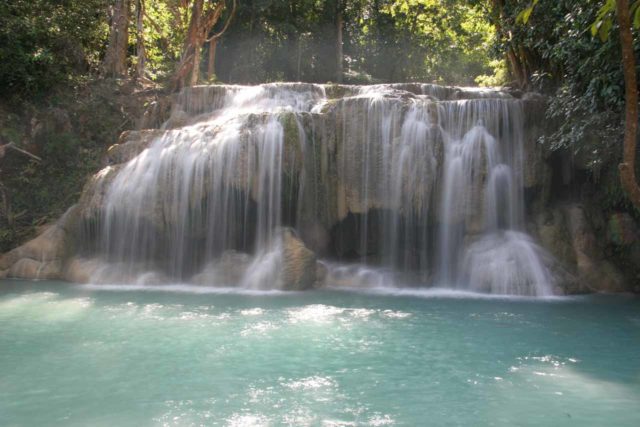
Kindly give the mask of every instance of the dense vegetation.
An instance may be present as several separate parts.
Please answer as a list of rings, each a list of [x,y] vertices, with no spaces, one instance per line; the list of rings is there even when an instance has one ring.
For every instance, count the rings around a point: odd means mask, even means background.
[[[54,217],[79,191],[83,177],[97,166],[98,158],[119,132],[135,126],[127,112],[138,114],[140,105],[131,105],[130,93],[150,92],[140,102],[148,101],[156,91],[169,91],[200,82],[254,83],[285,80],[358,83],[400,81],[421,81],[461,84],[506,85],[545,92],[551,101],[548,116],[558,127],[540,141],[582,173],[591,184],[601,183],[600,202],[610,210],[630,207],[619,184],[617,166],[622,154],[624,87],[617,22],[613,18],[598,26],[594,38],[591,29],[606,1],[556,0],[115,0],[8,0],[0,4],[0,145],[12,142],[42,155],[41,164],[16,154],[7,154],[0,165],[5,202],[0,212],[4,232],[0,236],[0,253],[24,237],[17,226],[30,227]],[[635,37],[635,51],[640,50],[640,41]]]
[[[500,22],[500,42],[497,47],[499,51],[507,53],[514,78],[519,85],[540,91],[551,95],[548,117],[556,122],[558,126],[556,131],[546,136],[543,141],[553,151],[567,150],[577,168],[589,171],[595,182],[604,177],[605,185],[601,194],[606,198],[605,203],[612,206],[626,203],[617,178],[617,164],[622,154],[621,144],[623,131],[624,84],[618,27],[615,20],[611,20],[604,26],[598,26],[599,31],[592,35],[592,25],[596,22],[604,1],[583,2],[571,0],[539,0],[525,24],[517,18],[525,8],[526,2],[505,1],[495,14],[494,19]],[[636,53],[640,48],[640,43],[637,36],[634,40]]]
[[[438,81],[447,83],[472,84],[477,76],[492,74],[500,55],[489,55],[490,47],[496,42],[494,28],[487,19],[487,8],[477,2],[449,0],[242,0],[237,3],[231,25],[222,37],[205,44],[200,78],[243,83],[289,80],[322,82],[346,79],[354,82],[377,81]],[[75,76],[99,72],[109,44],[109,26],[119,3],[126,3],[128,27],[127,63],[132,74],[139,61],[139,40],[144,48],[144,77],[163,83],[171,77],[181,59],[191,20],[193,1],[179,0],[137,1],[79,0],[11,0],[0,5],[0,77],[3,96],[39,94]],[[228,0],[222,14],[208,29],[209,36],[223,29],[234,2]],[[202,8],[214,7],[225,2],[206,1]],[[138,26],[138,7],[143,14]],[[210,60],[209,49],[215,54]]]

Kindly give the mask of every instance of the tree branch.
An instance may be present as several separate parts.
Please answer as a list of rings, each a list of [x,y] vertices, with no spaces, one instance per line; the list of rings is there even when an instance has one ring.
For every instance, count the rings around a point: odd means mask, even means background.
[[[223,27],[221,31],[207,39],[206,38],[206,42],[210,42],[210,41],[219,39],[225,32],[228,28],[235,14],[236,8],[236,0],[233,0],[232,9],[228,18]]]

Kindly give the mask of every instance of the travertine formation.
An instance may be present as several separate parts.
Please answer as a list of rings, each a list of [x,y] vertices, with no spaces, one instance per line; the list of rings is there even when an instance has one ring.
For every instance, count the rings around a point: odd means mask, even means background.
[[[77,205],[41,236],[0,258],[0,271],[15,278],[61,278],[77,281],[114,282],[184,281],[256,288],[306,289],[318,284],[325,273],[314,255],[387,268],[397,274],[398,283],[448,286],[487,292],[547,296],[571,281],[571,274],[556,273],[567,270],[526,234],[525,190],[535,195],[534,200],[542,200],[549,185],[542,153],[536,143],[545,102],[537,96],[519,97],[499,90],[467,89],[421,84],[350,86],[286,83],[255,86],[199,86],[186,89],[175,97],[170,117],[160,129],[125,132],[118,143],[109,149],[105,167],[88,181]]]

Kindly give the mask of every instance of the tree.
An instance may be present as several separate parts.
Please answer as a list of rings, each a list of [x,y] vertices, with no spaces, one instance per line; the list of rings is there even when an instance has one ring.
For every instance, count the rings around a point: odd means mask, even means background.
[[[343,62],[344,58],[343,49],[343,28],[344,0],[342,1],[338,0],[336,3],[336,79],[337,83],[343,83]]]
[[[598,12],[596,20],[590,26],[592,37],[598,36],[603,43],[609,39],[609,33],[614,24],[611,15],[615,10],[619,29],[620,43],[622,55],[622,69],[624,78],[625,94],[625,120],[622,162],[618,165],[622,187],[635,208],[640,210],[640,187],[637,181],[635,172],[636,154],[636,143],[638,123],[638,94],[636,64],[633,40],[631,14],[634,14],[633,27],[640,28],[640,0],[636,0],[630,5],[629,0],[606,0]],[[516,22],[527,23],[539,0],[532,0],[529,6],[522,10],[516,18]]]
[[[620,175],[622,185],[636,209],[640,210],[640,191],[635,174],[636,143],[638,116],[638,93],[635,56],[633,46],[633,37],[631,31],[631,23],[628,0],[616,0],[616,6],[617,18],[619,23],[621,44],[623,59],[623,69],[625,84],[625,132],[624,141],[623,162],[619,165]]]
[[[136,49],[137,53],[136,78],[141,79],[145,78],[145,67],[146,59],[144,35],[144,21],[145,11],[144,0],[136,0],[136,34],[137,44]]]
[[[130,0],[116,0],[112,11],[109,42],[102,66],[104,75],[110,77],[121,77],[127,74],[128,31],[130,19]]]
[[[108,34],[106,14],[107,10],[107,0],[69,0],[61,1],[39,0],[13,0],[0,2],[0,91],[0,98],[6,100],[44,95],[53,88],[73,81],[75,76],[96,70],[101,64]]]
[[[191,10],[189,23],[182,51],[181,58],[173,78],[173,85],[176,90],[186,86],[196,85],[199,79],[201,56],[201,50],[204,43],[215,41],[221,37],[227,29],[235,12],[236,6],[236,0],[233,0],[232,8],[222,29],[218,32],[208,37],[212,29],[219,20],[226,5],[225,0],[210,1],[200,0],[194,0],[191,6]]]

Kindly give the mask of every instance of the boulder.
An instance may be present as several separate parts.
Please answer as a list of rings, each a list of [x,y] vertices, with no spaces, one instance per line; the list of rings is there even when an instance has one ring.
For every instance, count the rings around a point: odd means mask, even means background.
[[[217,259],[206,265],[201,272],[193,276],[190,281],[197,284],[208,285],[239,286],[252,289],[275,289],[299,291],[310,289],[323,281],[326,274],[326,270],[316,259],[315,253],[306,247],[293,229],[283,227],[276,231],[273,246],[260,252],[254,258],[248,254],[232,250],[226,251]]]
[[[15,278],[39,280],[63,279],[63,266],[67,258],[73,249],[77,222],[77,205],[73,205],[55,224],[48,227],[39,235],[35,238],[5,254],[0,257],[0,276]]]
[[[284,228],[281,233],[282,255],[282,264],[280,274],[281,285],[283,290],[304,290],[312,288],[316,282],[317,274],[317,263],[315,254],[305,246],[301,239],[296,235],[295,231],[289,228]]]
[[[109,147],[106,157],[106,162],[108,165],[124,163],[134,158],[150,145],[153,141],[166,133],[166,131],[158,130],[142,130],[140,131],[126,131],[122,133],[117,143]]]

